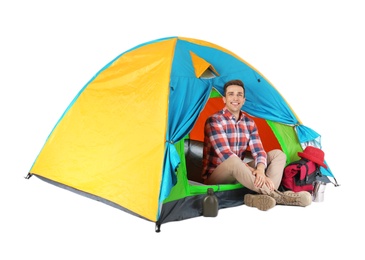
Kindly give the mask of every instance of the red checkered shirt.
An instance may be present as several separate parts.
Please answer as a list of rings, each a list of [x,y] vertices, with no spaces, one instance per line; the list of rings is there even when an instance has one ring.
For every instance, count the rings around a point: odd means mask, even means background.
[[[232,156],[238,156],[243,160],[245,156],[245,152],[249,146],[249,148],[255,161],[255,166],[259,163],[267,164],[267,154],[264,149],[255,122],[250,118],[241,113],[240,118],[237,120],[227,108],[225,108],[215,114],[214,114],[207,119],[205,124],[204,137],[203,164],[203,177],[205,178],[211,174],[220,163]]]

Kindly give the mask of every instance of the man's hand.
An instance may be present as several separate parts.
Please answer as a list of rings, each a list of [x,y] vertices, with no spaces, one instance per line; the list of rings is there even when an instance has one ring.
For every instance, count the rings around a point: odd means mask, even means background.
[[[264,169],[258,168],[256,169],[252,172],[256,177],[254,183],[255,186],[259,188],[261,188],[266,182],[266,178],[265,174]]]
[[[265,183],[268,188],[272,191],[275,189],[274,184],[272,181],[272,180],[265,176]]]

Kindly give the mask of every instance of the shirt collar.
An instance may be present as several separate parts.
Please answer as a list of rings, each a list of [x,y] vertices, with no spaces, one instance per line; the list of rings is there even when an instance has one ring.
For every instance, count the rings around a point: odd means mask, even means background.
[[[224,116],[229,118],[231,119],[235,119],[237,121],[242,120],[243,116],[243,114],[241,110],[240,115],[238,119],[236,119],[232,113],[225,107],[224,107],[222,111],[222,112]]]

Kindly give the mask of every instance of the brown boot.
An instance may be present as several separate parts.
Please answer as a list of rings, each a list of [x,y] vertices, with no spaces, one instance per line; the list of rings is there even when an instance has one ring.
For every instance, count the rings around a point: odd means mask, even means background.
[[[312,197],[310,193],[306,191],[296,192],[290,191],[282,192],[275,190],[270,193],[270,196],[275,199],[277,204],[281,205],[300,206],[304,207],[310,205],[312,201]]]
[[[272,208],[276,205],[276,200],[271,197],[267,195],[259,194],[256,195],[252,194],[246,194],[244,197],[244,204],[245,204],[250,207],[255,207],[260,210],[265,211],[266,211]]]

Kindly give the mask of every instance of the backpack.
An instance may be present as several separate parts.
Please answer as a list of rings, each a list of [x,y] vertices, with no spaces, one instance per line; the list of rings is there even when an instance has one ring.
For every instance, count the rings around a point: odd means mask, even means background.
[[[322,177],[322,174],[318,165],[312,161],[308,160],[302,157],[300,160],[290,163],[285,167],[281,183],[281,188],[283,191],[290,190],[295,191],[293,192],[306,191],[312,193],[313,189],[313,183],[317,177]]]

